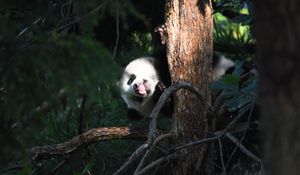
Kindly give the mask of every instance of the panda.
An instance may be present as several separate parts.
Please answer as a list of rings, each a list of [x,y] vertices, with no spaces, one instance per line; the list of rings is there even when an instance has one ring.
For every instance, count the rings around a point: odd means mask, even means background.
[[[233,71],[234,67],[234,62],[231,60],[227,58],[223,55],[219,54],[215,52],[214,51],[212,63],[213,68],[212,73],[212,80],[213,82],[217,81],[224,75]]]
[[[139,119],[145,117],[149,117],[154,107],[160,96],[165,89],[171,85],[171,80],[167,64],[166,59],[161,59],[153,57],[140,57],[130,62],[125,68],[119,84],[121,92],[121,96],[127,105],[128,109],[128,117],[132,119]],[[234,66],[234,62],[228,59],[223,56],[218,55],[214,55],[213,60],[213,81],[217,81],[225,72]],[[162,110],[162,113],[165,115],[170,116],[172,112],[172,100],[168,100]]]
[[[132,119],[139,119],[150,115],[155,105],[163,91],[169,86],[171,85],[171,80],[169,74],[168,68],[166,64],[161,62],[158,58],[152,57],[140,57],[130,62],[125,68],[119,84],[121,92],[121,96],[127,105],[128,109],[128,117]],[[170,105],[166,104],[163,109],[165,115],[169,114],[171,109],[168,109]]]

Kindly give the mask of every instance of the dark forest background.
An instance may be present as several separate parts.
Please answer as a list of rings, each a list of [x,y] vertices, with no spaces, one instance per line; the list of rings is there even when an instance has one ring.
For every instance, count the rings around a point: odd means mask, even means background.
[[[31,161],[30,147],[61,143],[77,135],[78,121],[81,103],[85,100],[85,106],[83,111],[84,119],[84,130],[104,126],[131,126],[141,128],[147,128],[149,119],[134,121],[126,118],[126,106],[120,97],[117,82],[122,74],[122,69],[130,60],[145,55],[151,55],[155,49],[152,39],[154,28],[164,23],[164,16],[165,2],[160,0],[143,1],[135,0],[92,0],[88,1],[68,0],[49,0],[45,1],[33,0],[29,1],[21,0],[16,1],[2,0],[0,4],[0,139],[1,146],[0,153],[0,170],[2,174],[45,174],[53,169],[64,158],[59,158],[41,161]],[[225,55],[235,61],[236,65],[250,66],[253,62],[255,40],[252,33],[253,11],[251,0],[215,0],[213,4],[214,8],[214,52]],[[131,154],[143,141],[139,140],[116,140],[92,144],[88,148],[73,155],[68,163],[57,174],[85,174],[90,171],[94,174],[111,174],[117,170]],[[213,88],[227,91],[226,102],[229,109],[233,114],[231,119],[252,108],[256,98],[256,81],[254,77],[240,85],[241,69],[215,84]],[[224,153],[228,160],[228,172],[235,174],[259,173],[259,165],[245,156],[234,156],[237,151],[234,145],[228,144]],[[257,139],[247,126],[242,123],[236,129],[236,134],[253,152],[260,154],[260,149]],[[161,128],[168,127],[171,119],[163,118],[160,122]],[[250,121],[257,126],[258,121],[254,118],[244,120]],[[245,96],[245,92],[253,96]]]

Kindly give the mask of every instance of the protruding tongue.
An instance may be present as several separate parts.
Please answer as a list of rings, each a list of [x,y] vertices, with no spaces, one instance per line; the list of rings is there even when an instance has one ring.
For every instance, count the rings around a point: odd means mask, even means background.
[[[137,93],[141,95],[143,95],[147,93],[146,90],[146,88],[144,84],[140,84],[140,86],[139,84],[136,90]]]

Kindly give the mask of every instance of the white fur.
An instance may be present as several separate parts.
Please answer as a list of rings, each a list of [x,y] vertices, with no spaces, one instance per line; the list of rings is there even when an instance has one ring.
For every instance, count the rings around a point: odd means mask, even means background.
[[[126,103],[128,107],[128,108],[132,108],[138,111],[141,115],[145,116],[149,116],[153,109],[155,104],[154,103],[152,98],[153,92],[154,94],[155,87],[159,81],[159,76],[157,71],[154,66],[154,58],[150,57],[144,57],[133,60],[126,67],[120,82],[121,90],[121,95],[123,99]],[[149,89],[150,89],[150,93],[144,96],[144,100],[140,103],[139,101],[134,100],[135,95],[137,97],[139,96],[135,93],[132,85],[136,83],[137,84],[142,83],[146,80],[146,84]],[[132,74],[136,75],[136,79],[133,81],[131,85],[128,85],[127,83],[131,74]]]
[[[213,81],[217,81],[218,80],[225,74],[226,70],[233,66],[234,66],[234,62],[222,55],[219,61],[213,69]]]

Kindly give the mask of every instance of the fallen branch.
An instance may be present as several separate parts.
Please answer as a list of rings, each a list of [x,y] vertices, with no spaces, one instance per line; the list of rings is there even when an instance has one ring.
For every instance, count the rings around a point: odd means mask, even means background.
[[[62,156],[67,155],[72,153],[81,147],[95,142],[100,141],[116,139],[124,139],[133,138],[146,139],[147,135],[146,131],[141,131],[127,127],[102,127],[100,128],[95,128],[81,134],[72,138],[72,139],[63,143],[61,143],[53,145],[33,147],[31,150],[32,154],[32,159],[35,160],[49,159],[55,156]]]

